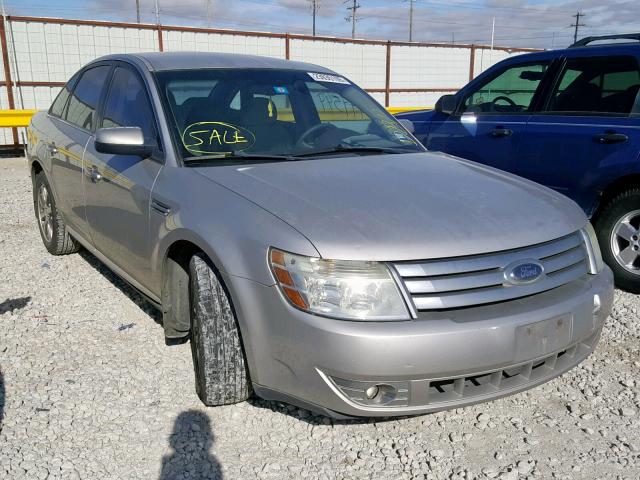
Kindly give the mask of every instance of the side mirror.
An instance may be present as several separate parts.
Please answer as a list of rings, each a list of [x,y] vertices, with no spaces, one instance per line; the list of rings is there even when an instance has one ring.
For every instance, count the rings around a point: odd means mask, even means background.
[[[95,136],[95,150],[101,153],[120,155],[133,155],[145,157],[151,155],[152,151],[152,146],[145,144],[142,130],[138,127],[117,127],[115,128],[102,128],[97,130]]]
[[[400,118],[402,119],[397,119],[400,124],[410,133],[413,134],[415,131],[415,127],[412,121],[408,119]]]
[[[455,95],[451,94],[441,96],[435,105],[435,110],[440,113],[447,114],[445,115],[450,115],[456,110],[457,104],[457,100]]]

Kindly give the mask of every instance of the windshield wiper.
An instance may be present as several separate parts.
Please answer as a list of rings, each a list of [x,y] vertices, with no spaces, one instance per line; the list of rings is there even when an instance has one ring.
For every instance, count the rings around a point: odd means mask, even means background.
[[[243,160],[258,161],[263,161],[267,162],[272,161],[292,161],[296,160],[296,157],[291,155],[281,155],[259,154],[251,154],[240,151],[235,151],[233,152],[227,152],[215,154],[187,157],[182,159],[187,163],[216,160],[231,161]]]
[[[352,153],[350,152],[359,153],[359,152],[366,153],[392,153],[390,154],[406,153],[406,150],[402,150],[402,147],[385,147],[363,146],[356,146],[341,144],[334,147],[301,153],[294,154],[295,157],[305,157],[337,153]]]

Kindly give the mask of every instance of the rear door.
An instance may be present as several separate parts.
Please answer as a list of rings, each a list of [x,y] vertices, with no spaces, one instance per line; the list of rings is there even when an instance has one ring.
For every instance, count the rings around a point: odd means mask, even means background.
[[[137,156],[104,154],[96,151],[93,135],[88,142],[84,158],[86,173],[84,180],[86,196],[86,210],[94,246],[104,255],[144,287],[149,284],[150,262],[149,222],[151,190],[162,165],[162,155],[159,149],[149,159]],[[138,127],[142,129],[147,144],[159,145],[155,117],[145,84],[139,74],[132,67],[120,62],[114,70],[97,128],[122,127]]]
[[[530,118],[518,160],[517,173],[554,189],[571,197],[590,215],[596,206],[599,192],[610,180],[620,177],[634,168],[640,145],[640,72],[636,58],[630,55],[606,56],[583,56],[577,53],[572,56],[570,52],[563,65],[542,111],[534,114]]]
[[[63,103],[54,102],[51,111],[52,128],[48,146],[51,162],[52,176],[59,206],[67,224],[84,238],[89,238],[88,227],[85,214],[82,175],[83,170],[82,159],[85,147],[95,125],[96,117],[96,109],[103,93],[110,66],[103,64],[88,68],[80,73],[72,91],[67,87],[62,92],[69,91],[68,99]]]
[[[484,81],[465,91],[457,110],[454,114],[439,120],[434,119],[428,136],[427,147],[432,150],[441,151],[508,171],[515,170],[515,160],[526,125],[527,120],[535,104],[537,98],[536,94],[551,63],[545,60],[508,65],[498,69]]]

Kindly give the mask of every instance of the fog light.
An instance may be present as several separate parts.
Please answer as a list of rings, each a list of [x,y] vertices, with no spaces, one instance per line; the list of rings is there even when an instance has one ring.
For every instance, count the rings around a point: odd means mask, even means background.
[[[376,397],[379,392],[379,389],[377,385],[376,385],[369,387],[366,391],[366,395],[368,399],[372,399]]]
[[[594,298],[594,303],[593,312],[594,314],[598,314],[601,309],[602,305],[602,303],[599,295],[595,293]]]

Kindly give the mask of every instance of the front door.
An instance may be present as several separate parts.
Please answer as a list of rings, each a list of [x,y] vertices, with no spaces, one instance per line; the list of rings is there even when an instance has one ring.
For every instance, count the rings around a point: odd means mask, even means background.
[[[602,57],[576,57],[567,59],[542,111],[530,117],[518,160],[517,173],[556,190],[572,198],[590,215],[598,202],[598,192],[608,181],[622,176],[633,168],[640,146],[640,93],[640,72],[635,56]]]
[[[540,61],[531,63],[507,66],[498,71],[484,82],[465,92],[457,111],[450,116],[433,121],[427,143],[427,149],[440,151],[512,172],[515,168],[515,160],[537,90],[548,67],[548,61]]]
[[[94,246],[104,255],[143,287],[149,286],[150,260],[149,221],[151,190],[163,163],[152,157],[144,158],[133,156],[104,154],[96,151],[93,136],[87,145],[84,160],[86,171],[84,178],[86,197],[86,210]],[[157,132],[154,115],[144,83],[137,72],[125,65],[115,68],[98,128],[133,126],[140,127],[143,131],[146,143],[157,144]]]

